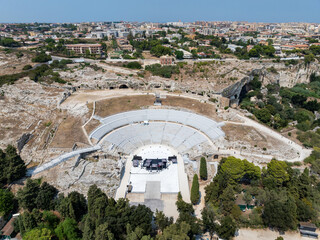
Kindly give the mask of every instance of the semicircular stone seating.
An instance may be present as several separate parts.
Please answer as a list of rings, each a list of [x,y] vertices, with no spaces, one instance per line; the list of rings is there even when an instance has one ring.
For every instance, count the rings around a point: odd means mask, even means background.
[[[89,137],[99,142],[103,139],[103,142],[112,144],[123,151],[123,152],[128,154],[140,147],[151,144],[163,144],[171,146],[180,152],[184,152],[204,142],[209,140],[213,141],[221,137],[226,136],[220,127],[224,125],[206,117],[194,113],[183,111],[167,109],[146,109],[119,113],[102,119],[100,120],[103,124],[90,133]]]

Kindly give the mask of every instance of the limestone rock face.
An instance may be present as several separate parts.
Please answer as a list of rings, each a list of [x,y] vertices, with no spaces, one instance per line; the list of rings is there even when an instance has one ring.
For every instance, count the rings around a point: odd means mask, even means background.
[[[308,83],[310,80],[310,76],[312,73],[320,74],[320,65],[317,63],[312,63],[306,66],[304,63],[302,63],[295,65],[291,65],[287,67],[283,64],[266,65],[259,69],[254,69],[245,77],[231,85],[221,91],[222,96],[230,98],[230,104],[238,103],[239,97],[242,90],[254,77],[255,75],[259,75],[259,79],[262,83],[262,86],[266,86],[269,84],[278,84],[282,87],[292,87],[300,83]],[[270,71],[271,66],[276,71]]]

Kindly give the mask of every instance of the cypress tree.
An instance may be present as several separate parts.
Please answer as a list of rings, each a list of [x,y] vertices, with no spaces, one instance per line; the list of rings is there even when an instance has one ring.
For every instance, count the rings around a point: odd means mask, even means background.
[[[199,187],[198,176],[196,173],[193,178],[193,180],[191,190],[191,194],[190,199],[192,203],[193,204],[195,205],[198,201],[200,197],[199,191]]]
[[[200,164],[200,176],[201,180],[207,180],[208,175],[207,172],[207,165],[205,157],[201,157]]]

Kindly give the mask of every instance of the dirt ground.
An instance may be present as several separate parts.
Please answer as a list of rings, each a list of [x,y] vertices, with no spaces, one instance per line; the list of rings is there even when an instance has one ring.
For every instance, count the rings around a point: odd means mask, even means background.
[[[112,98],[99,101],[96,102],[96,108],[95,115],[99,116],[104,117],[125,111],[135,110],[145,106],[153,106],[154,101],[155,99],[154,95],[140,95],[138,96],[128,96],[116,98]],[[198,100],[180,96],[168,96],[164,99],[162,99],[162,105],[165,106],[176,107],[191,110],[195,112],[212,118],[217,118],[215,106],[213,104],[201,102]]]
[[[227,123],[222,128],[226,135],[226,139],[230,141],[238,141],[240,140],[249,142],[252,146],[257,145],[255,146],[261,148],[265,147],[268,147],[267,140],[267,138],[256,130],[255,128],[247,126],[236,125]]]
[[[18,54],[18,51],[6,54],[4,51],[0,51],[0,75],[12,74],[21,72],[24,66],[28,64],[33,65],[36,63],[32,63],[31,58],[32,60],[32,55],[27,53],[24,51],[21,53],[25,54],[21,57],[19,59],[16,55],[17,52]]]
[[[92,118],[85,127],[85,129],[88,134],[90,133],[101,124],[99,120],[93,119]]]
[[[96,106],[95,115],[102,116],[100,117],[105,117],[121,112],[140,109],[140,107],[153,105],[155,99],[154,95],[142,95],[138,96],[128,96],[116,98],[112,98],[96,102]]]
[[[70,148],[77,142],[88,144],[89,144],[86,137],[83,132],[81,127],[82,123],[81,119],[73,117],[67,117],[67,118],[63,120],[58,129],[53,140],[50,145],[51,148]]]
[[[162,99],[162,105],[164,105],[174,107],[178,107],[182,108],[189,109],[199,114],[201,114],[215,119],[217,118],[216,109],[214,105],[209,103],[203,103],[197,100],[189,98],[178,96],[167,96],[166,99]]]

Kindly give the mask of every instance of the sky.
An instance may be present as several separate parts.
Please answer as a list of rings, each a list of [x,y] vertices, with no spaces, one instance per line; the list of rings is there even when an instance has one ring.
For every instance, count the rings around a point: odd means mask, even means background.
[[[98,21],[147,21],[156,22],[179,21],[190,22],[199,20],[202,21],[237,21],[260,22],[307,22],[320,23],[320,0],[269,0],[265,1],[261,0],[111,0],[6,0],[0,0],[0,22],[4,23],[17,22],[75,22]]]

